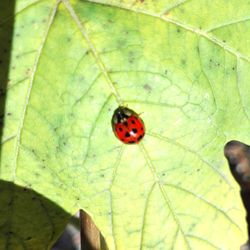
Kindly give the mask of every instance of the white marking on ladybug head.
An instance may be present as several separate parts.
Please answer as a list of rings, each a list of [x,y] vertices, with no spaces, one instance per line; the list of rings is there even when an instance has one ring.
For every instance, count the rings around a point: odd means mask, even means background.
[[[125,108],[123,111],[125,115],[130,116],[132,115],[132,113],[129,109]]]
[[[126,119],[125,117],[121,119],[122,124],[123,123],[127,121],[127,117]]]

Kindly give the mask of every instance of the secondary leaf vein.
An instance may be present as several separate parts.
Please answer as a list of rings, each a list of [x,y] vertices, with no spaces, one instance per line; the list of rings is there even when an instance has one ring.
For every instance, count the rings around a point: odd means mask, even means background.
[[[24,108],[23,112],[20,119],[20,124],[18,128],[17,135],[17,141],[15,149],[14,162],[13,180],[14,178],[15,180],[17,169],[18,162],[19,152],[20,154],[21,135],[27,110],[27,109],[30,99],[31,92],[33,85],[35,77],[35,73],[36,73],[41,55],[44,47],[47,40],[48,34],[52,25],[53,22],[56,15],[57,9],[59,5],[60,1],[58,0],[57,0],[55,5],[51,12],[50,17],[48,22],[48,26],[45,32],[43,39],[39,48],[37,54],[33,68],[33,69],[28,89],[26,96]]]
[[[180,233],[181,233],[188,248],[189,249],[191,250],[192,249],[183,230],[181,223],[176,214],[173,208],[170,200],[167,193],[166,192],[160,179],[158,176],[156,169],[149,155],[147,150],[144,145],[142,141],[139,145],[139,146],[144,157],[154,177],[155,181],[158,185],[164,200],[169,210],[179,229]]]
[[[195,27],[192,27],[187,24],[180,22],[165,15],[156,14],[145,10],[137,9],[132,9],[134,8],[128,9],[130,8],[124,5],[118,5],[107,3],[101,3],[95,0],[84,0],[87,2],[93,3],[100,4],[112,7],[134,12],[140,14],[156,18],[161,20],[172,24],[182,28],[186,30],[196,34],[200,36],[202,36],[216,44],[220,47],[237,57],[241,58],[248,62],[250,62],[250,57],[244,55],[238,51],[234,48],[226,44],[222,41],[212,34],[209,34],[208,32]]]
[[[103,74],[109,86],[119,105],[123,105],[121,104],[123,103],[121,97],[114,84],[109,75],[105,65],[101,59],[98,53],[85,28],[83,24],[75,12],[68,0],[62,0],[67,9],[70,14],[72,18],[75,22],[77,26],[82,34],[88,45],[93,55],[100,70]]]

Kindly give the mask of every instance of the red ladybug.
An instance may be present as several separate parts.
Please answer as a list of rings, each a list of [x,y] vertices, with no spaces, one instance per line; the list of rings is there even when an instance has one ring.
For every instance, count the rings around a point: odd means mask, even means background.
[[[130,144],[139,143],[144,136],[145,134],[145,128],[143,120],[141,119],[137,113],[132,110],[128,108],[123,106],[119,106],[114,112],[111,123],[112,123],[112,128],[114,133],[116,137],[124,143],[126,144]]]

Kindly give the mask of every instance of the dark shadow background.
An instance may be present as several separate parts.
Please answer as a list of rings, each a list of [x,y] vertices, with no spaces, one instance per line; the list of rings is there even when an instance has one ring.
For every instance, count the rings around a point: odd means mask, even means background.
[[[71,215],[66,212],[60,207],[41,195],[25,187],[18,186],[10,182],[0,180],[0,249],[20,249],[21,246],[24,249],[51,249],[51,244],[59,237],[58,232],[62,232]]]
[[[0,3],[0,141],[1,141],[3,133],[4,113],[5,108],[6,92],[8,82],[8,78],[10,66],[11,52],[13,36],[14,21],[15,1],[16,0],[1,0]],[[1,146],[0,149],[1,151]]]

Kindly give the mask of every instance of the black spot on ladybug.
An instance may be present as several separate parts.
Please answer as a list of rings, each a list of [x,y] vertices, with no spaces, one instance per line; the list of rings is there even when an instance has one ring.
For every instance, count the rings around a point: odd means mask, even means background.
[[[142,136],[141,134],[138,138],[138,142],[139,141],[143,138],[144,134]]]
[[[119,131],[123,132],[122,131],[124,130],[120,127],[119,126]]]
[[[137,133],[137,129],[135,128],[134,128],[131,130],[135,133]]]
[[[133,120],[130,122],[133,124],[135,124],[135,121]]]
[[[129,132],[126,132],[125,137],[130,137],[130,136]]]

